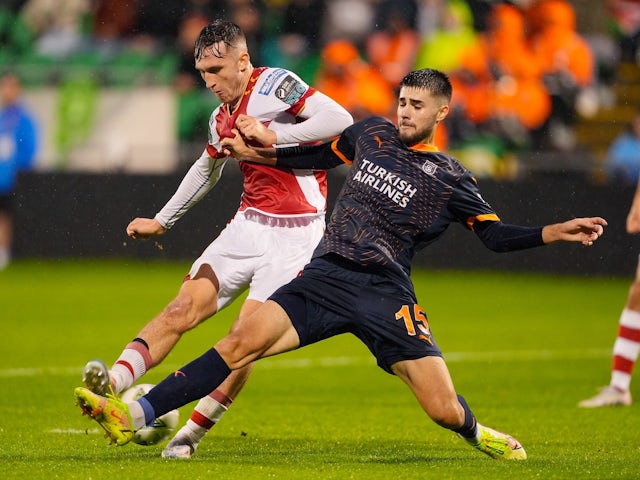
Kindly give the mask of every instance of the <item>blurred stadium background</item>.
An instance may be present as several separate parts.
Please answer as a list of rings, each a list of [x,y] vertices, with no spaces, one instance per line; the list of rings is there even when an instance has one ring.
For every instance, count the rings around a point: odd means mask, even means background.
[[[151,216],[165,203],[187,168],[205,146],[208,116],[217,103],[215,97],[204,89],[193,67],[193,42],[201,27],[216,16],[227,16],[246,31],[254,64],[289,67],[311,84],[318,82],[328,61],[325,46],[342,39],[357,47],[361,61],[393,83],[390,63],[404,61],[404,70],[433,66],[447,70],[463,93],[481,82],[481,104],[492,107],[486,113],[473,111],[471,97],[456,96],[454,114],[445,122],[446,136],[438,141],[478,175],[485,195],[506,221],[540,223],[567,216],[604,215],[611,223],[606,240],[592,249],[552,249],[505,258],[485,252],[475,241],[443,242],[418,259],[424,265],[460,268],[501,268],[601,274],[632,274],[636,249],[624,230],[624,219],[636,185],[609,167],[608,148],[627,129],[640,105],[640,68],[637,44],[640,27],[640,3],[621,0],[522,0],[509,2],[473,0],[154,0],[4,0],[0,6],[0,73],[16,73],[23,83],[26,103],[41,129],[35,169],[20,176],[17,191],[14,258],[131,256],[192,259],[235,211],[241,189],[239,174],[231,163],[217,188],[158,243],[131,244],[123,229],[133,216]],[[532,124],[519,110],[529,113],[539,102],[518,101],[520,80],[512,47],[505,53],[495,47],[507,30],[521,41],[531,63],[537,65],[535,80],[544,86],[550,109]],[[587,80],[572,77],[568,49],[555,53],[566,69],[552,72],[542,64],[546,51],[560,44],[564,34],[574,50],[586,45]],[[463,44],[485,53],[490,76],[484,79],[458,50]],[[407,40],[409,58],[376,58],[375,53]],[[542,31],[566,16],[576,27],[545,40]],[[515,107],[491,101],[488,92],[514,91]],[[342,171],[331,172],[332,200],[339,189]],[[514,30],[521,26],[522,38]]]
[[[633,0],[521,0],[510,2],[483,0],[19,0],[0,0],[0,74],[15,73],[24,85],[25,103],[38,122],[40,141],[34,169],[20,175],[15,193],[14,264],[0,273],[3,330],[0,402],[0,439],[5,439],[2,459],[6,478],[103,478],[116,472],[144,472],[145,478],[266,478],[423,478],[431,472],[445,478],[638,478],[637,412],[633,409],[576,410],[575,403],[606,382],[615,320],[627,294],[628,282],[636,267],[637,240],[625,233],[625,219],[636,185],[609,168],[609,147],[628,127],[640,104],[640,71],[637,42],[640,25],[640,2]],[[87,358],[110,356],[174,293],[186,268],[236,211],[242,187],[241,175],[230,161],[218,186],[165,235],[149,242],[134,242],[125,236],[125,226],[135,216],[151,216],[165,203],[206,141],[208,116],[217,103],[193,71],[192,42],[204,23],[221,14],[233,19],[248,33],[254,65],[287,66],[313,85],[323,69],[323,49],[335,39],[346,39],[358,49],[365,79],[389,71],[374,63],[368,43],[380,51],[402,38],[417,45],[403,69],[439,66],[461,82],[478,80],[455,54],[462,44],[472,49],[491,42],[486,32],[501,26],[498,18],[527,25],[541,4],[572,8],[578,37],[568,35],[574,45],[586,42],[591,57],[589,80],[579,88],[567,73],[539,75],[538,81],[550,88],[567,81],[570,102],[530,130],[499,109],[467,115],[462,101],[445,124],[447,136],[438,140],[478,175],[484,196],[507,222],[539,224],[574,216],[602,215],[610,222],[604,238],[591,248],[562,245],[505,255],[488,252],[469,232],[454,227],[417,257],[414,278],[460,391],[469,391],[480,414],[498,428],[503,425],[524,442],[532,461],[522,465],[497,464],[475,455],[447,432],[416,420],[416,401],[391,377],[375,369],[365,348],[348,335],[289,354],[289,358],[265,360],[219,431],[200,447],[197,461],[171,465],[158,461],[158,448],[106,451],[104,438],[72,406],[71,391]],[[183,340],[148,380],[155,383],[225,334],[240,305],[236,303]],[[507,47],[505,63],[495,62],[479,93],[513,89],[513,73],[498,70],[528,55]],[[409,22],[398,39],[387,30],[396,10]],[[338,193],[344,171],[330,171],[330,207]],[[96,337],[94,325],[107,325],[118,334]],[[523,114],[539,104],[514,102]],[[554,13],[543,24],[553,25]]]

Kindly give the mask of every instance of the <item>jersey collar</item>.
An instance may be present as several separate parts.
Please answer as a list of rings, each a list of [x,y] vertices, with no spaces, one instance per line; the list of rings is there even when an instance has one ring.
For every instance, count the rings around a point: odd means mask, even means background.
[[[439,150],[435,145],[429,144],[419,143],[411,146],[409,148],[413,150],[423,151],[430,152],[438,152]]]

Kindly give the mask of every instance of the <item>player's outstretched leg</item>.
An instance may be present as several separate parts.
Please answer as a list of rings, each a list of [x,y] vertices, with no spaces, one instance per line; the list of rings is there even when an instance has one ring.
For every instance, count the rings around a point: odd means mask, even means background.
[[[475,448],[495,459],[520,460],[525,460],[527,456],[525,451],[521,444],[513,437],[477,423],[477,428],[478,434],[477,438],[466,438],[461,436],[465,441]]]
[[[450,429],[473,447],[495,459],[522,460],[527,458],[525,450],[519,442],[511,436],[481,425],[477,420],[463,396],[456,393],[444,359],[440,356],[431,355],[417,359],[398,362],[393,365],[393,372],[411,388],[422,407],[432,420],[442,427]],[[440,352],[435,346],[433,351]]]
[[[82,380],[86,388],[95,394],[104,396],[108,394],[115,396],[110,379],[109,371],[105,363],[100,360],[96,359],[88,362],[83,369],[83,373]]]
[[[100,396],[83,387],[79,387],[75,389],[74,394],[77,400],[77,405],[81,407],[82,412],[98,423],[103,428],[111,442],[119,446],[126,445],[133,437],[134,433],[133,422],[127,405],[116,398],[112,396]]]

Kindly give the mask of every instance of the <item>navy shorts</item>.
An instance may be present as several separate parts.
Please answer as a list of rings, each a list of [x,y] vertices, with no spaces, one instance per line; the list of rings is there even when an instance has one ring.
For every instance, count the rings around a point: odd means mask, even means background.
[[[416,302],[415,298],[383,275],[367,272],[355,266],[351,269],[347,262],[337,262],[320,257],[313,260],[305,268],[302,274],[286,285],[278,289],[270,298],[284,308],[300,338],[300,348],[339,334],[350,333],[359,338],[371,351],[382,369],[392,374],[391,366],[398,361],[418,359],[427,356],[443,356],[431,333],[425,312]]]

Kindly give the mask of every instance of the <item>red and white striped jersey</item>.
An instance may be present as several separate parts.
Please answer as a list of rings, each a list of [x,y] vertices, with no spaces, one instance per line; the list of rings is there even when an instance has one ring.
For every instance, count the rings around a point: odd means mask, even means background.
[[[228,104],[222,104],[213,111],[209,123],[209,137],[207,146],[201,157],[193,164],[173,196],[155,217],[163,227],[169,228],[210,190],[219,179],[227,159],[222,152],[221,139],[231,136],[238,115],[246,114],[256,118],[276,133],[278,145],[287,145],[314,142],[333,138],[354,122],[351,115],[332,99],[308,85],[293,72],[280,68],[254,68],[242,99],[232,112]],[[253,210],[269,216],[278,217],[324,216],[326,209],[327,189],[326,172],[303,169],[281,169],[240,161],[240,168],[244,176],[243,192],[239,207],[240,211]]]
[[[320,131],[316,128],[310,132],[306,129],[300,131],[306,135],[291,135],[292,126],[305,122],[310,114],[318,112],[321,100],[326,115],[328,102],[314,88],[309,86],[293,73],[282,68],[255,68],[241,100],[232,113],[227,103],[216,108],[211,116],[207,151],[211,157],[220,157],[220,140],[231,135],[238,115],[246,114],[256,118],[278,135],[278,143],[301,143],[329,138],[339,134],[342,129],[334,121],[332,126],[323,123],[324,131]],[[272,216],[295,216],[324,214],[326,209],[327,188],[326,171],[299,169],[280,169],[248,162],[240,162],[240,169],[244,176],[243,192],[239,210],[253,209]]]

